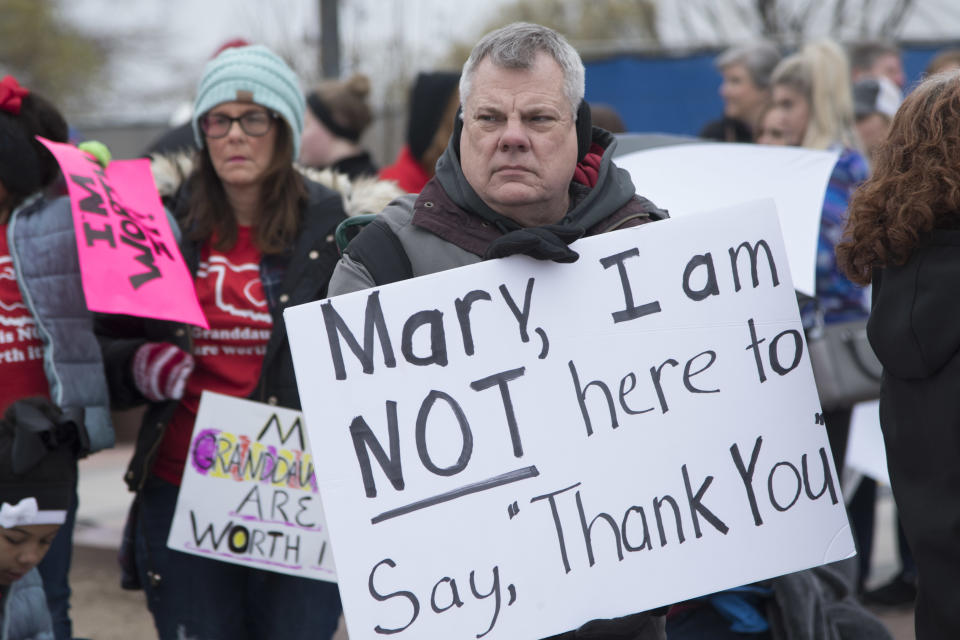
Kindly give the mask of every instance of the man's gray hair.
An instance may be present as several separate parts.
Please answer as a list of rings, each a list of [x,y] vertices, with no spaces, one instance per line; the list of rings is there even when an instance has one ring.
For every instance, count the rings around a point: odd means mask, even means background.
[[[561,34],[549,28],[531,23],[517,22],[491,32],[484,36],[473,49],[462,70],[459,88],[461,107],[465,104],[471,90],[474,73],[481,62],[488,57],[493,64],[501,68],[526,70],[532,68],[538,53],[543,52],[551,56],[562,69],[564,79],[563,90],[571,105],[571,112],[575,116],[585,93],[585,71],[583,63],[578,53]]]
[[[781,53],[774,44],[764,40],[733,46],[722,53],[717,59],[715,65],[721,71],[725,68],[735,64],[743,65],[747,70],[754,84],[761,89],[768,89],[773,71],[781,59]]]

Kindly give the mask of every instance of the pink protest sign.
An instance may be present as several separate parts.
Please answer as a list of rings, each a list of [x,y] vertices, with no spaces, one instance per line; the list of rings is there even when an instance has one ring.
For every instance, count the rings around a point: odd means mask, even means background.
[[[37,137],[56,158],[65,177],[72,207],[83,287],[88,308],[93,311],[178,321],[209,328],[198,301],[192,277],[181,255],[156,189],[147,159],[113,161],[104,169],[87,154],[70,145],[57,143]]]

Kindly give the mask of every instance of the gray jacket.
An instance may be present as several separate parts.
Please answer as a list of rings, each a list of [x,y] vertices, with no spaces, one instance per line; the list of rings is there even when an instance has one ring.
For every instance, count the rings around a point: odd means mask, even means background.
[[[9,591],[4,595],[0,612],[0,640],[53,640],[52,624],[41,579],[38,571],[35,567],[23,577],[12,584]]]
[[[25,303],[34,318],[43,346],[43,363],[52,401],[61,408],[83,408],[90,453],[114,445],[114,434],[109,411],[109,401],[100,348],[93,331],[93,314],[87,309],[82,286],[69,198],[63,197],[48,202],[38,194],[30,198],[12,213],[7,230],[9,246],[17,281]]]
[[[393,201],[377,217],[390,228],[400,242],[410,261],[414,277],[478,262],[479,257],[431,233],[412,224],[417,193],[399,197]],[[331,278],[328,290],[329,297],[369,288],[379,284],[360,261],[345,253],[336,267]]]

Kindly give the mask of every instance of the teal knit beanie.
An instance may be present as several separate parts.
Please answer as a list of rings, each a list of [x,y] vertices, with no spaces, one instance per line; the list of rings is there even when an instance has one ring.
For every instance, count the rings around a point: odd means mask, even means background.
[[[294,146],[292,160],[299,156],[305,106],[305,102],[296,74],[282,59],[264,45],[227,48],[207,64],[197,90],[192,125],[195,139],[199,148],[203,148],[204,141],[199,124],[200,117],[219,104],[232,101],[252,102],[279,113],[289,126],[292,133]]]

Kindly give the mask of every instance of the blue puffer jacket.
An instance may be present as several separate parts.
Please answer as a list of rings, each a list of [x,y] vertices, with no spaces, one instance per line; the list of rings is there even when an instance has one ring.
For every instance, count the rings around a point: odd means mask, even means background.
[[[4,596],[0,613],[0,640],[53,640],[52,622],[48,611],[42,583],[38,570],[33,569],[22,578],[13,583],[8,593]]]
[[[9,245],[17,281],[27,306],[33,316],[44,347],[43,363],[52,401],[61,408],[83,408],[90,452],[114,446],[114,434],[109,411],[109,400],[100,348],[93,330],[93,315],[87,308],[82,288],[70,203],[66,197],[47,201],[37,193],[12,213],[7,229]]]

